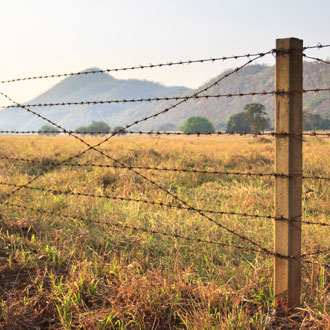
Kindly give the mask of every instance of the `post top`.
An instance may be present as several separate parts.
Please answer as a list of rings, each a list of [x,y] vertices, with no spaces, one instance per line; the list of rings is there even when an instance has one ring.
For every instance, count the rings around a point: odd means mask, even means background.
[[[276,48],[286,49],[295,48],[302,48],[303,46],[303,41],[304,40],[293,37],[289,37],[291,38],[284,38],[276,39]]]

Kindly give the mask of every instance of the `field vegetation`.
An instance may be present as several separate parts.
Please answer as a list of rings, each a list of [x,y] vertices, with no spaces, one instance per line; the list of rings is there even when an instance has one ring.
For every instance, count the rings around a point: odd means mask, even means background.
[[[0,193],[3,200],[0,206],[1,219],[0,238],[0,328],[5,329],[292,329],[325,329],[330,327],[330,252],[308,258],[314,263],[303,263],[303,287],[301,307],[287,317],[275,314],[273,308],[273,258],[262,253],[251,250],[252,246],[229,233],[195,212],[145,203],[97,197],[72,195],[78,193],[139,199],[178,205],[175,199],[128,169],[81,166],[76,164],[115,164],[94,151],[90,151],[70,161],[70,165],[51,166],[50,162],[58,162],[86,149],[79,141],[64,136],[1,136],[0,141]],[[271,173],[274,169],[274,139],[243,137],[139,137],[119,136],[99,148],[127,166],[141,166],[264,173]],[[138,169],[143,174],[196,208],[273,216],[274,178],[268,177],[202,174]],[[262,245],[269,250],[273,249],[273,220],[230,215],[208,214],[216,221]],[[303,217],[307,220],[330,223],[330,181],[303,180]],[[330,139],[312,137],[304,141],[304,175],[330,176]],[[330,248],[330,227],[303,225],[303,253]],[[3,183],[22,185],[44,171],[49,171],[30,185],[50,191],[22,189],[10,196],[6,205],[7,194],[16,188]],[[221,245],[182,239],[182,236],[221,243]],[[95,144],[103,138],[86,137],[88,143]],[[181,238],[151,233],[146,231],[164,232]],[[19,158],[35,160],[30,162],[4,158]],[[240,249],[223,245],[240,245]],[[146,229],[138,231],[132,228]]]

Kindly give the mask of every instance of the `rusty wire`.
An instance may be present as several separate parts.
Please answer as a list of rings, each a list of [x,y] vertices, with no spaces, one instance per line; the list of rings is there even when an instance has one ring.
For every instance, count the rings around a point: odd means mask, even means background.
[[[282,258],[288,259],[289,257],[267,250],[261,250],[250,247],[245,247],[237,245],[226,243],[222,243],[211,240],[204,240],[199,238],[195,238],[172,233],[149,229],[124,224],[105,221],[96,221],[92,220],[79,216],[66,215],[62,212],[56,212],[43,209],[39,208],[35,208],[29,207],[14,203],[8,203],[6,204],[10,207],[14,207],[30,211],[34,211],[42,214],[56,216],[61,217],[67,219],[76,219],[85,223],[96,223],[102,225],[107,225],[124,229],[129,230],[140,232],[165,236],[200,243],[204,243],[223,247],[234,248],[251,252],[264,253],[268,255],[275,256]]]
[[[318,62],[320,62],[326,64],[330,64],[330,61],[315,57],[309,56],[305,54],[303,54],[304,57],[309,59],[314,60]]]
[[[260,92],[252,92],[240,93],[218,94],[203,95],[185,96],[177,96],[161,97],[145,98],[129,99],[107,100],[80,101],[64,102],[46,103],[24,104],[24,106],[29,107],[53,107],[64,106],[87,105],[112,104],[113,103],[117,104],[122,103],[132,103],[168,101],[174,101],[194,99],[224,98],[239,97],[247,96],[266,95],[282,94],[285,92],[265,91]],[[2,109],[17,108],[14,104],[9,106],[1,106]]]
[[[329,48],[330,46],[330,44],[324,44],[324,45],[320,43],[316,44],[318,45],[307,46],[303,47],[303,50],[312,49],[316,49]]]
[[[105,168],[128,169],[136,169],[143,170],[160,171],[179,172],[190,173],[203,174],[226,175],[244,176],[277,177],[290,177],[292,176],[282,174],[270,173],[263,173],[241,172],[229,172],[213,170],[192,169],[176,168],[167,168],[163,167],[161,168],[149,166],[122,166],[111,164],[105,164],[83,163],[64,163],[63,166],[74,167],[94,167]],[[40,164],[48,166],[53,165],[57,165],[60,161],[51,161],[47,159],[41,160],[21,158],[2,156],[0,156],[0,160],[18,161],[22,162],[26,162],[34,164]]]
[[[51,193],[55,195],[62,195],[80,196],[96,198],[113,200],[117,200],[131,202],[135,202],[147,204],[155,206],[162,206],[168,208],[185,210],[190,211],[203,212],[212,214],[227,215],[258,218],[270,219],[274,219],[279,221],[283,221],[288,220],[283,217],[275,217],[267,215],[250,214],[243,212],[242,213],[226,211],[221,211],[201,209],[183,206],[182,204],[177,205],[161,202],[157,202],[149,200],[126,197],[103,195],[88,193],[81,192],[67,191],[50,189],[23,185],[19,185],[12,183],[8,183],[0,181],[0,185],[4,185],[10,187],[21,188],[38,191]]]
[[[255,136],[284,137],[293,136],[293,137],[304,136],[317,137],[319,136],[330,137],[330,132],[304,132],[301,134],[292,134],[284,132],[278,133],[274,131],[268,132],[236,132],[232,131],[200,132],[187,133],[183,132],[171,131],[127,131],[121,128],[120,132],[116,132],[116,134],[112,131],[102,132],[88,132],[67,130],[64,132],[57,131],[39,130],[38,131],[32,130],[25,131],[5,130],[0,130],[0,134],[11,134],[15,135],[36,134],[42,134],[47,135],[56,134],[56,135],[64,133],[69,135],[73,134],[98,136],[98,135],[124,135],[128,134],[133,135],[145,135],[168,136],[208,136],[216,136],[233,135],[246,136],[250,135]]]
[[[270,136],[274,137],[279,135],[284,136],[288,136],[291,134],[287,133],[265,132],[228,132],[224,131],[210,132],[197,132],[189,133],[174,131],[128,131],[126,130],[115,135],[124,135],[128,134],[133,135],[163,135],[168,136],[172,135],[201,136],[210,136],[233,135],[240,135],[242,136],[247,135]],[[60,134],[64,132],[58,131],[30,130],[26,131],[4,130],[0,130],[0,134],[18,134],[16,135],[25,134]],[[67,130],[64,133],[68,134],[70,133],[82,135],[106,135],[113,134],[113,131],[99,132],[88,132]]]
[[[32,80],[53,78],[57,78],[73,76],[87,75],[92,74],[105,73],[125,71],[137,70],[158,68],[165,67],[171,67],[181,65],[187,65],[197,63],[204,63],[209,62],[224,61],[232,59],[239,60],[237,59],[245,58],[249,59],[252,57],[256,57],[268,55],[273,53],[273,50],[269,50],[271,51],[239,55],[227,56],[221,57],[217,57],[205,59],[200,59],[180,61],[168,62],[166,63],[152,64],[133,66],[119,68],[101,69],[85,71],[65,73],[55,74],[50,74],[18,78],[0,81],[0,84],[9,83]]]
[[[209,62],[224,61],[232,59],[239,60],[237,59],[245,58],[249,59],[252,57],[262,57],[269,54],[274,54],[279,51],[275,49],[272,49],[266,52],[260,52],[248,54],[228,56],[210,58],[206,59],[200,59],[180,61],[167,62],[167,63],[152,64],[133,66],[118,68],[102,69],[85,71],[65,73],[55,74],[50,74],[17,78],[6,80],[0,81],[0,84],[11,83],[15,82],[41,79],[56,78],[84,75],[115,72],[124,71],[137,70],[158,68],[165,67],[172,67],[180,65],[187,65],[197,63],[204,63]],[[318,49],[330,47],[330,45],[326,45],[318,44],[319,45],[307,46],[302,48],[302,50],[314,49]]]
[[[146,98],[128,99],[106,100],[79,101],[59,102],[39,103],[27,104],[23,105],[29,108],[36,107],[53,107],[66,106],[89,105],[129,103],[155,102],[164,101],[173,101],[186,100],[197,99],[228,98],[250,96],[255,96],[278,95],[289,94],[302,93],[317,92],[330,91],[330,87],[323,88],[305,89],[299,91],[273,91],[248,92],[244,92],[221,94],[217,94],[199,95],[195,94],[190,96],[178,96],[160,97]],[[7,106],[0,106],[0,109],[4,109],[17,108],[17,105],[11,105]]]
[[[80,163],[62,163],[61,166],[76,167],[95,167],[104,168],[127,169],[132,169],[145,170],[156,171],[177,172],[201,174],[224,175],[242,176],[273,177],[278,177],[291,178],[299,175],[289,175],[278,173],[265,173],[243,172],[230,172],[214,170],[191,169],[179,168],[173,168],[146,166],[123,166],[111,164]],[[40,164],[48,166],[56,166],[62,161],[52,161],[47,159],[43,160],[20,158],[14,157],[0,156],[0,160],[17,161],[22,162],[26,162],[34,164]],[[318,175],[309,176],[301,175],[302,179],[319,180],[330,181],[330,177],[316,176]]]
[[[141,232],[169,237],[177,239],[182,239],[187,241],[191,241],[199,243],[204,243],[224,247],[231,248],[235,248],[240,250],[259,253],[263,253],[267,255],[276,257],[284,259],[303,259],[307,257],[328,253],[330,252],[330,249],[322,250],[315,251],[303,254],[299,256],[286,256],[269,250],[265,248],[260,249],[256,249],[252,247],[243,247],[243,246],[217,242],[212,240],[204,240],[199,238],[195,238],[187,236],[155,230],[138,227],[130,225],[126,225],[121,223],[117,223],[105,221],[96,221],[92,220],[79,216],[66,215],[62,212],[51,211],[39,208],[35,208],[24,206],[19,204],[7,202],[7,206],[14,207],[30,211],[34,211],[42,214],[56,216],[67,219],[76,219],[85,223],[96,223],[102,225],[108,225],[114,227],[121,228],[127,230],[132,230],[137,232]],[[305,260],[306,263],[311,261]]]
[[[19,188],[20,187],[31,190],[51,193],[55,195],[64,195],[79,196],[112,200],[117,200],[121,201],[142,203],[144,204],[163,207],[171,209],[178,209],[188,211],[193,211],[221,215],[225,215],[245,217],[250,217],[260,219],[264,219],[280,221],[289,221],[301,223],[308,225],[317,225],[325,227],[329,227],[330,225],[329,223],[321,222],[316,222],[305,220],[288,219],[284,217],[276,217],[268,215],[252,214],[241,212],[242,213],[237,212],[216,210],[199,209],[199,208],[192,209],[191,207],[186,207],[181,204],[178,205],[161,202],[157,202],[149,200],[127,197],[103,195],[89,193],[69,191],[57,190],[52,189],[29,186],[13,184],[13,183],[0,182],[0,185],[2,185]]]

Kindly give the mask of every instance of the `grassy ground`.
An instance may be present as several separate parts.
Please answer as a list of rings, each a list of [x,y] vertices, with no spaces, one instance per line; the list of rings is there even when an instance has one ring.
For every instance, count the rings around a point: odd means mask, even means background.
[[[303,263],[303,289],[301,307],[287,318],[274,315],[272,282],[273,260],[262,253],[248,250],[249,245],[192,211],[143,203],[70,195],[71,192],[116,196],[176,204],[175,199],[127,169],[67,166],[52,168],[46,162],[62,160],[86,148],[80,143],[68,137],[0,137],[0,157],[14,157],[34,159],[36,163],[8,160],[0,160],[0,181],[22,185],[48,168],[49,172],[30,185],[68,194],[23,189],[12,195],[8,201],[19,206],[0,205],[1,218],[0,241],[0,296],[1,310],[0,327],[4,329],[279,329],[323,329],[330,328],[330,276],[329,269],[330,253],[313,257],[314,264]],[[149,166],[227,171],[274,172],[274,140],[242,137],[116,137],[100,149],[129,166]],[[273,177],[244,177],[143,170],[139,171],[196,208],[266,215],[273,215]],[[273,246],[273,221],[268,219],[212,214],[211,218],[271,250]],[[304,219],[330,223],[330,182],[304,180]],[[304,174],[330,176],[330,139],[309,138],[304,143]],[[330,247],[329,227],[303,225],[303,253]],[[135,227],[232,245],[241,245],[242,249],[175,238],[124,228],[119,225]],[[114,164],[92,150],[70,163]],[[15,188],[0,184],[0,193],[3,197]],[[97,143],[99,138],[86,138],[89,143]]]

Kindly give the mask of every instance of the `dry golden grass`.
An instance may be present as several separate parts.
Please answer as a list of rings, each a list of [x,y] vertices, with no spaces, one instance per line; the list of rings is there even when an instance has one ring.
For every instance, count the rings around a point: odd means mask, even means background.
[[[47,211],[43,213],[3,204],[0,209],[2,220],[0,235],[1,329],[275,329],[286,328],[317,329],[330,327],[330,300],[329,253],[315,256],[312,260],[314,264],[303,264],[303,290],[301,307],[288,317],[283,318],[273,314],[272,258],[261,253],[245,250],[250,246],[194,212],[139,203],[23,189],[9,197],[9,202]],[[0,157],[32,158],[36,163],[4,160],[0,161],[0,181],[21,185],[48,169],[47,173],[34,182],[32,186],[61,191],[125,197],[175,204],[175,199],[127,169],[67,166],[50,169],[46,162],[63,160],[85,149],[83,145],[72,138],[62,137],[8,137],[0,137]],[[115,137],[100,149],[126,165],[250,172],[274,172],[274,140],[242,137]],[[266,215],[273,215],[273,179],[266,177],[245,177],[144,170],[137,170],[196,208]],[[273,246],[273,220],[212,214],[213,219],[271,250]],[[329,181],[304,180],[304,219],[330,223]],[[330,139],[309,138],[304,143],[304,170],[306,175],[330,176]],[[303,253],[330,248],[329,227],[303,225]],[[241,245],[243,249],[229,248],[115,227],[105,223],[115,223],[228,244]],[[94,151],[90,151],[70,163],[114,164]],[[0,193],[3,197],[15,188],[0,184]],[[86,138],[88,143],[95,144],[101,138]]]

